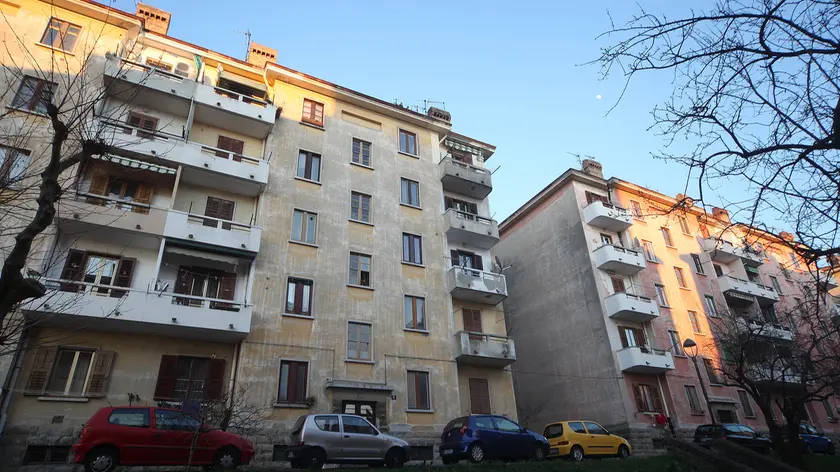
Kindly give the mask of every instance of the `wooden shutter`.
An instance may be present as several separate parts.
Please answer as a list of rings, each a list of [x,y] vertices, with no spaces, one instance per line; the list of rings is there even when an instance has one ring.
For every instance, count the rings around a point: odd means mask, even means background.
[[[216,400],[221,398],[223,390],[226,361],[223,359],[210,359],[204,386],[204,400]]]
[[[450,253],[451,260],[451,264],[453,267],[456,266],[460,266],[460,259],[459,252],[456,250],[451,250]]]
[[[221,204],[222,200],[217,198],[208,196],[206,201],[205,212],[205,216],[220,218]],[[216,227],[218,226],[218,222],[214,220],[205,219],[202,225],[207,226]]]
[[[61,279],[66,280],[81,280],[83,272],[86,256],[86,252],[73,249],[70,249],[67,256],[64,267],[61,274]],[[76,284],[62,283],[59,290],[75,292],[80,291],[83,286]]]
[[[491,414],[491,409],[488,383],[487,379],[481,378],[469,378],[469,387],[471,410],[471,414]]]
[[[93,364],[87,389],[85,393],[85,397],[92,397],[97,398],[105,396],[107,385],[115,355],[115,351],[103,350],[98,350],[94,355]]]
[[[109,181],[109,175],[102,172],[95,172],[92,176],[90,186],[88,192],[89,194],[100,195],[106,195]],[[85,202],[104,206],[106,202],[102,199],[93,197],[88,197]]]
[[[172,290],[176,293],[183,294],[189,294],[192,283],[193,275],[188,269],[180,266],[175,286]]]
[[[646,340],[645,335],[643,330],[639,328],[633,328],[634,333],[636,337],[637,342],[639,346],[643,346],[646,344]]]
[[[626,348],[629,347],[628,341],[626,336],[625,327],[621,326],[619,326],[619,333],[622,346],[622,347]]]
[[[139,184],[137,190],[136,194],[133,200],[134,202],[149,205],[151,204],[151,202],[153,191],[153,187],[149,185],[143,184]],[[148,208],[133,206],[132,211],[137,213],[148,214],[149,210]]]
[[[218,295],[217,298],[227,300],[234,300],[234,296],[236,281],[236,273],[225,273],[221,279],[218,291]]]
[[[699,225],[699,229],[702,237],[707,239],[708,238],[710,237],[710,233],[706,225],[701,225],[703,224]]]
[[[41,395],[45,390],[53,364],[55,361],[58,348],[53,346],[38,348],[35,352],[29,378],[24,391],[24,395]]]
[[[464,330],[471,332],[479,333],[483,332],[482,328],[481,311],[476,309],[463,308],[462,313],[464,326]]]
[[[136,263],[136,259],[132,258],[122,258],[120,261],[116,277],[114,278],[113,285],[121,287],[130,287],[131,280]],[[128,291],[112,290],[111,293],[111,297],[119,298],[124,296]]]
[[[235,203],[232,201],[224,200],[220,200],[220,205],[219,214],[218,218],[231,221],[233,220]],[[221,228],[227,230],[231,230],[231,223],[222,223]]]
[[[624,280],[620,278],[615,277],[611,277],[612,284],[614,292],[615,293],[621,293],[625,292],[625,287]]]
[[[653,386],[649,386],[653,403],[652,407],[654,412],[661,412],[663,411],[660,394],[657,388]]]
[[[177,378],[178,356],[170,355],[162,355],[161,361],[153,398],[155,400],[168,400],[174,398],[174,392]]]
[[[483,260],[482,256],[473,254],[473,256],[475,264],[475,269],[483,271],[484,270],[483,265]]]
[[[632,386],[634,393],[637,407],[637,411],[642,412],[647,411],[646,405],[646,401],[640,384],[633,384]]]
[[[217,147],[223,151],[217,151],[216,156],[225,158],[232,157],[232,161],[241,162],[241,157],[244,151],[244,141],[239,140],[220,135],[218,135]],[[222,152],[224,151],[228,151],[230,152]]]

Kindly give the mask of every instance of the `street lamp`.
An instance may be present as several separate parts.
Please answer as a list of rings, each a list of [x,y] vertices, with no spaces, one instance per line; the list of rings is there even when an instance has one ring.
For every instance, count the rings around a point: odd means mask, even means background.
[[[692,338],[686,338],[683,345],[684,350],[692,359],[697,376],[699,380],[701,388],[712,424],[716,424],[715,416],[711,410],[708,394],[705,383],[700,373],[699,367],[697,363],[697,344]],[[693,354],[689,353],[688,349],[693,349]]]

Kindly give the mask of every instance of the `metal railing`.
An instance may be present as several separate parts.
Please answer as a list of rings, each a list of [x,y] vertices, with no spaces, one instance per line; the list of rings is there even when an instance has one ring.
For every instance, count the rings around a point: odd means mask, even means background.
[[[489,280],[495,282],[501,283],[505,280],[503,275],[476,269],[469,268],[462,266],[454,266],[449,270],[455,270],[460,273],[466,275],[483,280]]]
[[[606,247],[611,247],[615,250],[619,252],[634,256],[641,257],[641,251],[636,250],[613,244],[604,244],[593,251],[597,251],[602,249]]]
[[[620,350],[639,350],[641,353],[646,354],[661,356],[666,356],[669,354],[669,350],[654,348],[647,346],[630,346]]]
[[[151,130],[137,127],[109,118],[101,117],[100,120],[103,126],[115,128],[122,130],[124,134],[145,139],[156,139],[184,141],[184,137],[171,133],[160,130]]]
[[[95,194],[84,192],[76,192],[75,196],[75,200],[92,204],[129,211],[141,214],[149,214],[149,210],[153,208],[150,204],[142,203]],[[93,202],[90,200],[95,200],[98,202]]]
[[[144,64],[136,62],[124,58],[120,58],[121,62],[128,65],[129,68],[142,70],[150,75],[158,75],[165,78],[179,82],[182,82],[186,80],[194,80],[194,78],[188,76],[186,77],[168,71]]]
[[[254,97],[217,86],[213,86],[214,92],[219,95],[248,104],[265,108],[272,104],[267,100]]]
[[[729,275],[726,276],[726,277],[741,283],[746,284],[751,284],[768,291],[776,293],[772,286],[769,286],[759,283],[743,279]]]
[[[126,296],[129,292],[134,290],[129,287],[119,286],[108,284],[101,284],[79,280],[75,280],[55,278],[45,278],[44,281],[48,290],[52,290],[75,293],[81,293],[114,298],[121,298]]]
[[[473,340],[485,342],[495,342],[505,344],[511,339],[507,336],[480,332],[469,331],[467,330],[463,330],[458,332],[460,334],[465,334],[469,336],[470,340]]]
[[[451,164],[476,173],[481,174],[490,174],[486,169],[470,164],[459,161],[454,159],[450,157],[445,157],[442,161],[446,161]]]
[[[262,159],[257,158],[238,153],[208,145],[192,141],[188,141],[189,144],[200,146],[201,152],[225,159],[227,159],[236,162],[244,162],[253,165],[259,165]]]
[[[483,217],[476,214],[466,212],[458,210],[454,208],[448,208],[447,212],[451,211],[456,213],[456,215],[458,218],[476,222],[487,225],[493,225],[493,219]]]
[[[747,320],[748,326],[751,330],[756,329],[759,331],[763,331],[765,327],[769,326],[773,328],[785,331],[790,332],[792,331],[790,327],[781,324],[777,322],[772,322],[761,319],[751,318]]]
[[[599,204],[604,207],[608,209],[617,211],[625,213],[630,216],[629,212],[627,209],[611,203],[600,201],[602,200],[597,200],[585,206],[588,206],[595,204]]]
[[[259,229],[259,227],[249,224],[214,217],[174,210],[169,211],[186,215],[188,223],[200,224],[207,227],[220,228],[226,230],[234,230],[249,233],[254,229]]]

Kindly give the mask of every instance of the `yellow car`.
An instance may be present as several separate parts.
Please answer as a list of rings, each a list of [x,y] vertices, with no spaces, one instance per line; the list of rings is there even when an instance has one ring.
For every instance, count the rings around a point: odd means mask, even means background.
[[[568,457],[575,461],[580,461],[586,456],[617,456],[622,459],[630,456],[632,449],[630,444],[626,439],[610,433],[597,422],[579,420],[557,422],[546,425],[543,434],[549,442],[549,457]]]

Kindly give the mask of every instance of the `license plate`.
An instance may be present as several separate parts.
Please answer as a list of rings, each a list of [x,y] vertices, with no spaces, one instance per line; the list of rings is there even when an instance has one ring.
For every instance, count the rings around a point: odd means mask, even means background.
[[[448,455],[453,453],[453,449],[444,449],[443,452],[444,455]]]
[[[557,448],[551,448],[549,452],[550,455],[555,455],[559,454],[559,449]]]

